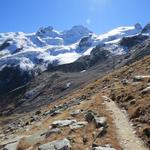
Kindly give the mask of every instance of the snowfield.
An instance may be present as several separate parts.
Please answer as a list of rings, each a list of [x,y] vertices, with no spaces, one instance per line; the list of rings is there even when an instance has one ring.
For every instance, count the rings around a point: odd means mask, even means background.
[[[0,70],[7,66],[20,66],[21,69],[26,70],[31,70],[38,67],[41,68],[41,65],[44,71],[47,68],[48,64],[55,64],[53,65],[65,64],[73,62],[82,56],[86,55],[90,55],[90,53],[94,47],[98,45],[102,45],[106,47],[111,52],[116,55],[122,54],[126,52],[126,48],[122,47],[118,44],[120,40],[124,37],[133,36],[141,33],[142,28],[138,23],[134,26],[124,27],[119,27],[105,34],[99,35],[95,34],[85,27],[81,26],[73,26],[70,30],[62,31],[57,31],[51,27],[41,28],[35,33],[12,32],[4,33],[0,33]]]

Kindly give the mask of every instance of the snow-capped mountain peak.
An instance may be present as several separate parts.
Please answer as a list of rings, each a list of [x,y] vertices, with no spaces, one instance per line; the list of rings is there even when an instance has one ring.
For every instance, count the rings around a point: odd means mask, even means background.
[[[46,28],[42,27],[37,31],[36,35],[42,37],[48,37],[46,36],[54,38],[56,37],[59,37],[60,35],[60,33],[58,31],[54,30],[55,29],[51,26],[47,26],[49,27],[44,27]]]
[[[135,26],[127,26],[119,27],[108,32],[99,36],[98,39],[102,41],[103,42],[107,43],[111,43],[118,42],[121,38],[129,36],[132,36],[138,34],[142,31],[142,28],[140,24],[136,24]]]
[[[26,60],[25,57],[29,61],[23,61],[24,65],[28,66],[30,62],[33,63],[29,66],[33,67],[41,65],[46,67],[50,63],[57,65],[61,64],[70,63],[76,60],[80,57],[84,55],[89,55],[93,48],[98,45],[102,45],[106,47],[110,52],[114,52],[116,55],[121,54],[125,52],[124,48],[119,46],[117,43],[124,37],[131,36],[141,33],[142,29],[141,24],[136,24],[135,26],[119,27],[101,35],[97,35],[85,27],[80,25],[71,27],[71,29],[63,31],[59,31],[55,30],[52,26],[41,28],[35,33],[28,33],[18,32],[0,33],[0,56],[1,58],[0,63],[0,67],[5,65],[6,59],[8,65],[10,59],[10,64],[14,66],[15,63],[19,63],[21,59]],[[19,59],[19,61],[15,61]],[[14,63],[12,63],[13,61],[14,59]],[[22,67],[25,68],[27,67]]]
[[[93,33],[88,29],[85,27],[81,25],[77,25],[79,26],[74,26],[69,30],[63,31],[62,33],[62,37],[64,40],[64,44],[68,45],[69,44],[79,41],[82,37],[87,36],[88,36]]]

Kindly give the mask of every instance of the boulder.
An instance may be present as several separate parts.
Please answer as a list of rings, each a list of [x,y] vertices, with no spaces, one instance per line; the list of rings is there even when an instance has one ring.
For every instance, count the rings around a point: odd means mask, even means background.
[[[125,79],[124,79],[120,82],[124,85],[125,85],[129,84],[129,80]]]
[[[72,130],[84,127],[85,126],[89,123],[84,121],[82,122],[78,122],[74,123],[69,126],[71,130]]]
[[[94,147],[93,150],[116,150],[116,149],[108,147],[97,146],[99,147]]]
[[[8,144],[2,149],[5,150],[17,150],[18,142],[19,141],[15,141],[13,142]]]
[[[103,136],[107,133],[107,131],[105,127],[102,127],[98,129],[98,132],[97,137],[99,138]]]
[[[69,114],[73,117],[74,117],[78,115],[81,111],[82,110],[76,110],[74,111],[73,111]]]
[[[70,142],[69,140],[65,138],[66,139],[54,141],[44,144],[40,146],[39,146],[38,150],[70,150],[71,147]]]
[[[105,117],[94,117],[94,123],[95,121],[96,128],[105,127],[106,127],[107,124],[106,119]]]
[[[150,86],[146,88],[141,91],[142,94],[146,94],[150,92]]]
[[[41,136],[45,135],[45,138],[47,138],[51,136],[53,134],[60,134],[61,132],[62,131],[58,128],[53,129],[49,130],[46,132],[41,134]]]
[[[52,124],[52,128],[62,127],[71,125],[72,124],[78,122],[75,120],[57,120],[59,121],[54,121]]]
[[[59,114],[61,114],[61,110],[57,110],[50,114],[51,116],[55,116]]]
[[[85,115],[85,120],[88,122],[92,122],[94,119],[95,115],[92,111],[88,111]]]
[[[144,79],[149,79],[150,77],[150,75],[136,75],[138,76],[134,76],[133,79],[134,82],[140,82],[146,80]]]

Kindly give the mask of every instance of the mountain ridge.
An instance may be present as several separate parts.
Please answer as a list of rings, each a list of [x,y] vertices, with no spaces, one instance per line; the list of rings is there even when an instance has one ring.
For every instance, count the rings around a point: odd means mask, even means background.
[[[46,70],[52,68],[58,68],[64,64],[68,64],[65,66],[70,66],[69,64],[78,62],[74,70],[81,65],[83,69],[85,69],[96,63],[98,59],[104,57],[104,53],[108,53],[110,58],[111,57],[118,55],[120,56],[126,54],[129,50],[131,46],[127,43],[128,39],[133,39],[135,45],[136,44],[149,37],[148,24],[143,29],[140,24],[136,24],[133,26],[119,27],[110,31],[105,34],[97,35],[85,27],[80,25],[78,26],[74,26],[69,30],[61,31],[57,31],[51,26],[45,28],[41,28],[35,33],[31,33],[27,34],[20,32],[12,33],[14,32],[6,33],[0,33],[0,69],[0,78],[1,94],[9,91],[21,86],[29,81],[34,77]],[[11,72],[18,72],[19,76],[16,82],[13,81],[13,77]],[[95,49],[104,49],[100,52],[95,50]],[[3,88],[7,83],[8,89]],[[7,77],[5,77],[6,72],[9,72]],[[87,61],[83,58],[90,59]],[[84,61],[83,60],[87,63],[80,63]],[[5,78],[10,79],[5,81]],[[22,77],[23,82],[20,82]],[[147,36],[145,33],[147,30]],[[135,42],[135,37],[137,37]],[[143,34],[143,30],[145,31]]]

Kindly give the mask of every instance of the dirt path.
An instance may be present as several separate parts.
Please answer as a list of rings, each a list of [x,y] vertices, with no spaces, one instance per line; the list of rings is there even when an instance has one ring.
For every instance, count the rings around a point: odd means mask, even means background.
[[[101,97],[105,100],[106,107],[112,112],[112,116],[114,120],[115,125],[117,129],[118,138],[120,141],[120,143],[124,150],[147,150],[149,149],[145,148],[143,142],[136,136],[134,131],[128,120],[127,116],[123,113],[115,103],[116,102],[114,102],[106,96]]]

